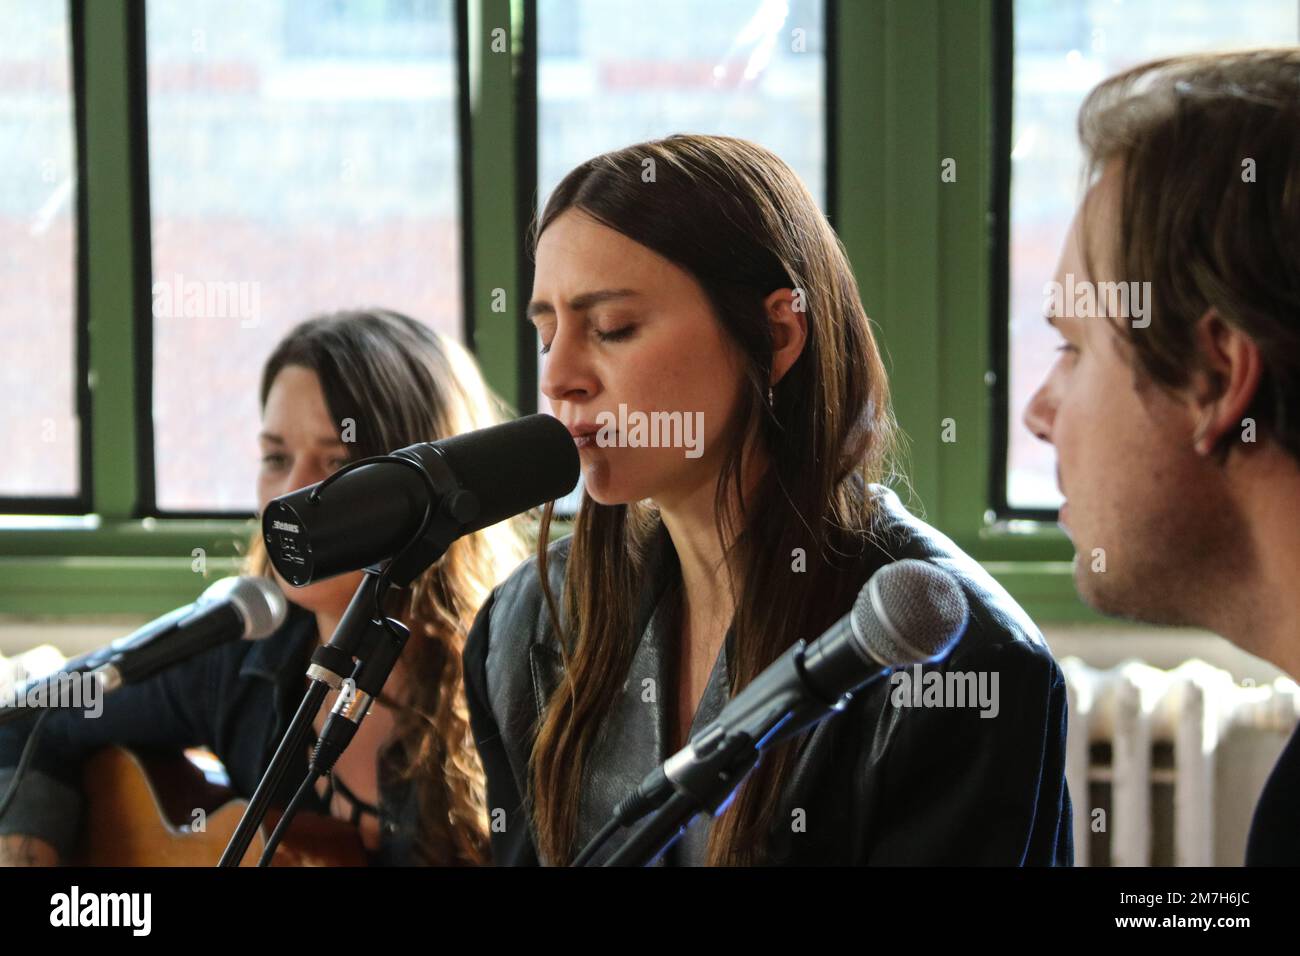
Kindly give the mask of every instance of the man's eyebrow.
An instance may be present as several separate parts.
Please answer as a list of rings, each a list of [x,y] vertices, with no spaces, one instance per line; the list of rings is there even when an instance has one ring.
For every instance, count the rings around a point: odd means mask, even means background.
[[[598,290],[581,294],[570,300],[569,307],[575,311],[585,311],[595,306],[611,300],[640,296],[639,292],[632,288]],[[554,314],[554,306],[550,303],[543,300],[535,300],[528,305],[526,313],[527,320],[532,321],[538,316],[544,314]]]

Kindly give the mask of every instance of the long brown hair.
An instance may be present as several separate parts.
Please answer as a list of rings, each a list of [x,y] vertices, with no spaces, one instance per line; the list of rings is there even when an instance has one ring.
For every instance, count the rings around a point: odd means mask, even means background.
[[[470,730],[464,694],[461,654],[473,617],[495,583],[528,553],[519,523],[510,520],[456,540],[441,560],[417,578],[394,612],[412,631],[402,659],[415,679],[408,682],[410,700],[379,699],[396,712],[396,736],[400,775],[416,785],[420,812],[417,852],[430,864],[482,864],[489,860],[484,774]],[[509,412],[487,387],[473,359],[459,345],[403,314],[382,310],[341,312],[308,320],[291,330],[265,363],[259,395],[263,408],[275,378],[285,366],[302,366],[317,373],[332,420],[355,422],[355,441],[348,442],[349,457],[354,460],[496,424]],[[269,563],[260,534],[249,543],[249,573],[269,574]]]
[[[861,582],[833,572],[860,553],[869,534],[873,503],[860,482],[880,481],[889,467],[895,432],[885,372],[842,245],[801,180],[778,156],[748,141],[715,136],[679,135],[598,156],[575,169],[556,188],[534,230],[533,243],[560,214],[574,207],[680,266],[700,283],[742,364],[746,385],[736,417],[725,429],[727,449],[715,494],[715,529],[726,550],[734,603],[734,657],[728,660],[733,695],[798,639],[814,637],[840,614]],[[549,612],[562,641],[566,673],[541,719],[531,759],[530,796],[540,851],[549,863],[566,864],[576,852],[577,802],[590,748],[627,672],[638,641],[633,618],[659,516],[650,501],[603,507],[584,494],[575,523],[564,582],[562,614],[549,585],[545,553],[552,506],[544,510],[538,556]],[[793,761],[788,747],[765,758],[711,831],[708,861],[717,864],[759,863],[777,811],[774,798]],[[809,325],[804,351],[774,389],[774,405],[767,404],[774,340],[764,301],[772,291],[795,288]],[[753,445],[763,449],[770,464],[747,501],[742,494],[742,463]],[[791,573],[798,553],[806,555],[807,573]]]
[[[1198,320],[1211,308],[1226,322],[1248,334],[1260,347],[1264,370],[1256,396],[1246,413],[1294,459],[1300,460],[1300,186],[1300,47],[1177,56],[1141,64],[1102,82],[1085,100],[1078,121],[1088,180],[1095,180],[1112,161],[1122,166],[1115,261],[1107,264],[1123,281],[1150,281],[1148,325],[1115,322],[1140,372],[1139,383],[1152,382],[1170,392],[1184,387],[1201,364],[1195,334]],[[1221,458],[1238,443],[1229,431],[1215,450]]]

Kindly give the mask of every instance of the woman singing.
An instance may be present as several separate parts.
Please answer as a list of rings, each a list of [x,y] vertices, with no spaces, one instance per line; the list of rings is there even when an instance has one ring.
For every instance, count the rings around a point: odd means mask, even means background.
[[[806,188],[780,159],[757,145],[720,136],[676,136],[598,156],[569,173],[551,196],[534,233],[535,279],[529,311],[546,357],[541,388],[579,446],[585,489],[572,536],[546,546],[552,507],[546,509],[539,552],[496,589],[479,613],[465,650],[466,685],[472,724],[486,772],[495,863],[567,865],[643,778],[705,726],[726,702],[800,638],[811,642],[845,614],[870,575],[892,561],[915,557],[941,566],[958,580],[970,607],[969,626],[949,659],[924,671],[958,674],[983,690],[978,701],[924,700],[883,679],[859,691],[845,711],[768,753],[719,817],[698,819],[665,858],[677,864],[1070,864],[1070,803],[1064,780],[1066,697],[1063,677],[1033,623],[996,582],[947,538],[909,514],[885,486],[894,435],[885,371],[842,246]],[[676,443],[647,440],[644,416],[680,414]],[[595,857],[603,860],[628,836],[623,831]]]

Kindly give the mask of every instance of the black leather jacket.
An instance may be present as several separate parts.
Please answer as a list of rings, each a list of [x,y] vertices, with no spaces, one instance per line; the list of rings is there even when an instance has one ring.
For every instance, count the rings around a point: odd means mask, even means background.
[[[939,564],[959,580],[971,608],[969,630],[946,662],[922,671],[982,673],[998,707],[903,706],[902,685],[880,679],[858,693],[845,711],[792,741],[799,754],[793,771],[773,799],[780,800],[765,857],[773,864],[916,864],[1071,865],[1071,807],[1064,776],[1067,705],[1063,675],[1031,620],[994,579],[947,538],[908,513],[893,493],[875,485],[881,538],[889,544],[863,559],[860,584],[890,559],[919,558]],[[479,613],[465,649],[466,687],[472,726],[487,775],[494,862],[501,866],[541,863],[522,795],[527,792],[527,764],[539,715],[563,674],[557,639],[550,625],[534,557],[497,587]],[[675,682],[669,672],[675,619],[668,599],[678,571],[670,540],[661,525],[658,539],[661,555],[646,583],[638,625],[643,637],[619,695],[605,719],[579,793],[578,846],[583,846],[609,819],[614,805],[671,753],[668,732]],[[728,698],[727,650],[724,645],[695,716],[692,734],[713,718]],[[700,817],[664,860],[671,864],[703,863],[709,820]],[[552,587],[559,598],[569,538],[550,546]],[[647,677],[669,692],[646,704],[643,691]],[[623,841],[622,834],[612,839],[599,860]]]

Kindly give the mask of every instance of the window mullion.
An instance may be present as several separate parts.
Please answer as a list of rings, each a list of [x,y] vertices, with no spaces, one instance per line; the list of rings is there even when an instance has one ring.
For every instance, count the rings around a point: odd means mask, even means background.
[[[463,216],[471,225],[471,289],[467,290],[467,307],[471,309],[472,347],[490,386],[514,408],[519,404],[518,374],[520,347],[517,325],[523,313],[525,291],[519,285],[519,238],[528,223],[520,221],[516,201],[517,111],[519,107],[514,68],[514,25],[511,0],[468,0],[469,122],[460,147],[468,152],[469,185],[464,193],[469,204]]]
[[[88,155],[86,183],[86,248],[88,252],[88,370],[93,428],[91,439],[93,511],[108,520],[134,517],[138,502],[135,340],[136,286],[136,251],[134,247],[132,153],[130,146],[129,5],[125,3],[85,3],[85,145]]]

